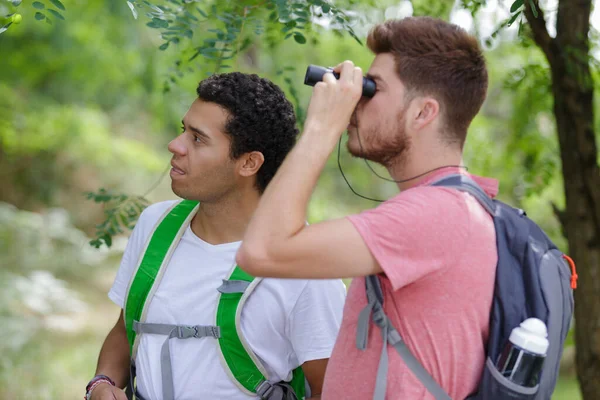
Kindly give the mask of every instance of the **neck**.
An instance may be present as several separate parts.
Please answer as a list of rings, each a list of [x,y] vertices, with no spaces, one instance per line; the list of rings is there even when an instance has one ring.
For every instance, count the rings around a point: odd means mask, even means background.
[[[214,202],[201,202],[196,216],[192,219],[191,226],[192,231],[199,237],[206,242],[214,245],[219,244],[234,242],[242,240],[247,227],[260,199],[260,194],[253,189],[250,191],[242,193],[239,192],[229,195]]]
[[[398,186],[401,191],[417,185],[426,178],[448,166],[462,166],[462,155],[460,151],[452,151],[446,148],[444,151],[437,154],[431,151],[427,151],[422,154],[418,154],[418,152],[414,151],[404,157],[404,159],[400,162],[393,163],[388,167],[388,171],[394,180],[399,181]]]

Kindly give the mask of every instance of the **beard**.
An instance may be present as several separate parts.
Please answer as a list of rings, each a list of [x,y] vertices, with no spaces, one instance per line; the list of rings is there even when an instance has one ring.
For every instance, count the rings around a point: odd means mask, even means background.
[[[411,145],[410,140],[406,133],[405,126],[405,117],[402,109],[393,123],[383,121],[369,127],[369,128],[358,129],[358,122],[354,116],[352,119],[354,125],[348,133],[349,137],[347,144],[347,148],[350,154],[354,156],[378,163],[387,168],[402,162],[405,157],[407,152]]]

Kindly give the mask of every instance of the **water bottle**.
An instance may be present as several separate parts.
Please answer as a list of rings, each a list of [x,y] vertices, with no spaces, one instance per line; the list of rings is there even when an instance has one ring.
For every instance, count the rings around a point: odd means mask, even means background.
[[[528,318],[517,327],[512,330],[508,342],[497,360],[496,367],[501,374],[515,384],[526,387],[533,387],[538,384],[549,343],[547,339],[547,328],[544,322],[536,318]]]

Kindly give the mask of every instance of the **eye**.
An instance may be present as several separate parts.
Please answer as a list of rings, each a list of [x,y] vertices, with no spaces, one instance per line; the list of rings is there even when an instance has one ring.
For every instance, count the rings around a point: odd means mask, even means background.
[[[198,143],[202,143],[203,141],[203,140],[200,136],[194,135],[194,142]]]

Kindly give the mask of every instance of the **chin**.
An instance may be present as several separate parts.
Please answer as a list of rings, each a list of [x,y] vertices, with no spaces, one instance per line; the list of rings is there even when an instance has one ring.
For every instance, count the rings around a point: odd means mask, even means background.
[[[346,146],[348,151],[352,156],[357,157],[364,158],[365,153],[364,151],[364,147],[361,149],[360,145],[356,139],[356,137],[350,137],[348,141]]]
[[[175,181],[172,181],[171,184],[171,188],[173,193],[177,196],[185,199],[186,197],[183,190],[177,185]]]

